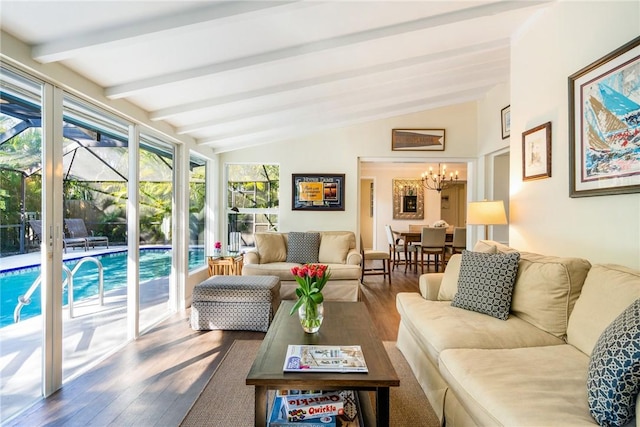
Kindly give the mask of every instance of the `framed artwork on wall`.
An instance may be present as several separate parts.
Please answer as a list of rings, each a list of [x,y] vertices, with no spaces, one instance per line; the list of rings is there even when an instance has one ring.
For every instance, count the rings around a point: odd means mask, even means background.
[[[424,219],[424,191],[421,180],[403,179],[393,179],[392,183],[393,195],[393,219]]]
[[[392,129],[392,151],[445,151],[445,129]]]
[[[551,122],[546,123],[526,131],[522,135],[523,177],[523,181],[539,179],[551,177],[551,166],[552,162],[551,145]]]
[[[506,138],[510,137],[510,105],[508,105],[501,110],[501,127],[502,139],[506,139]]]
[[[634,193],[640,192],[640,36],[568,77],[569,91],[569,125],[570,197],[579,197]]]
[[[292,210],[323,211],[345,211],[344,196],[345,174],[292,174]]]

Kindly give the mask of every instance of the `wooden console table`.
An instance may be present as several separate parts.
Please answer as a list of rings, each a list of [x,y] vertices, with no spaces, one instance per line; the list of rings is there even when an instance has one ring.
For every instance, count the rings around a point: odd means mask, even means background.
[[[209,276],[220,275],[242,275],[243,259],[243,255],[240,253],[224,253],[220,255],[208,256]]]

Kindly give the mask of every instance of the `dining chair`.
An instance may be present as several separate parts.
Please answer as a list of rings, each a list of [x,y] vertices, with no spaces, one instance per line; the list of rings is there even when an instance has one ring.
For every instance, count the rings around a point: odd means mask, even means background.
[[[397,233],[394,233],[390,225],[385,225],[385,230],[389,245],[389,252],[391,259],[391,270],[393,270],[399,265],[405,265],[405,273],[406,273],[408,266],[412,264],[412,254],[417,253],[416,246],[412,245],[407,245],[400,237]]]
[[[441,264],[444,272],[445,260],[445,252],[446,230],[445,228],[422,227],[421,241],[419,246],[421,270],[424,274],[424,265],[425,267],[424,255],[427,254],[427,265],[428,267],[432,255],[434,256],[435,270],[439,272],[439,265]]]
[[[372,249],[364,249],[364,244],[360,235],[360,249],[362,261],[361,266],[361,282],[364,283],[364,275],[382,275],[388,277],[389,283],[391,286],[391,257],[390,252]],[[381,260],[382,264],[381,267],[376,267],[374,263]]]
[[[453,239],[451,245],[451,253],[453,254],[462,252],[462,250],[466,249],[466,231],[467,231],[466,227],[455,227],[453,231]]]
[[[454,254],[458,253],[462,253],[462,250],[466,249],[466,227],[454,227],[453,232],[453,237],[451,242],[446,242],[447,252],[448,256],[446,262],[448,262],[448,258]]]

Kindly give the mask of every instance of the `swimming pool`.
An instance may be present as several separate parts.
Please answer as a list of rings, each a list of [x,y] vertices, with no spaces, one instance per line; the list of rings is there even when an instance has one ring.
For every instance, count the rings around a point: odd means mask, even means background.
[[[34,266],[0,273],[0,328],[13,323],[13,314],[19,297],[25,294],[31,285],[40,274],[40,266]],[[141,248],[140,253],[140,283],[169,276],[171,268],[171,248]],[[127,250],[92,256],[99,259],[103,266],[103,282],[105,294],[111,290],[125,287],[127,282]],[[97,296],[98,292],[99,273],[96,264],[88,262],[82,265],[74,276],[74,300],[79,302],[82,298]],[[30,304],[23,307],[20,316],[21,320],[40,315],[41,311],[40,290],[33,293]],[[189,269],[199,266],[204,264],[204,249],[189,249]],[[82,257],[64,261],[66,265],[71,271]],[[67,305],[67,286],[63,291],[63,305]]]

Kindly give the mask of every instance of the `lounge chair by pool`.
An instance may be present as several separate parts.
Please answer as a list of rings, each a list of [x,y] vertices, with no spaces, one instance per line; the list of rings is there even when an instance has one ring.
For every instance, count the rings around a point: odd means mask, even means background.
[[[63,237],[63,246],[65,254],[68,247],[84,247],[85,251],[87,250],[87,240],[84,238],[71,238]],[[41,220],[30,220],[29,223],[30,226],[37,238],[39,242],[43,242],[42,231],[42,225]]]
[[[108,237],[104,236],[93,236],[88,233],[84,220],[80,218],[73,218],[69,219],[65,219],[65,225],[69,233],[72,238],[82,238],[86,240],[86,246],[94,247],[98,244],[106,244],[107,248],[109,247],[109,242]]]

